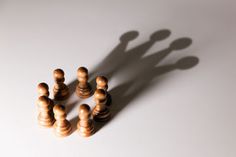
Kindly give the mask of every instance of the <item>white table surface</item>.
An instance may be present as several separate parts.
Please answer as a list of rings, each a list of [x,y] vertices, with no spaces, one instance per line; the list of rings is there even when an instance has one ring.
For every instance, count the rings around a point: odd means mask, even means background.
[[[1,89],[0,96],[1,100],[0,107],[0,156],[44,157],[55,156],[59,157],[70,156],[86,156],[119,157],[127,156],[192,157],[236,157],[236,106],[235,102],[236,92],[236,58],[236,3],[232,0],[154,0],[136,1],[132,0],[106,1],[53,1],[44,0],[32,1],[28,0],[14,1],[0,0],[0,85]],[[90,138],[83,138],[76,132],[65,138],[58,138],[53,134],[53,130],[41,128],[37,123],[37,108],[36,104],[37,96],[36,85],[41,82],[48,83],[52,92],[53,83],[52,72],[55,68],[62,68],[65,72],[66,82],[70,87],[74,87],[76,76],[76,71],[79,66],[86,66],[92,75],[103,74],[110,76],[109,83],[109,90],[113,97],[113,104],[112,108],[113,118]],[[68,120],[76,120],[78,106],[82,103],[87,103],[94,107],[93,99],[80,100],[73,93],[68,101],[63,103],[67,108],[68,114]]]

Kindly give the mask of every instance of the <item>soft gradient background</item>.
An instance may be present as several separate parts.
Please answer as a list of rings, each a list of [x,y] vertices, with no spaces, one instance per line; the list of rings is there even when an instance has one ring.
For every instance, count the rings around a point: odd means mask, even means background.
[[[236,90],[236,58],[236,2],[232,0],[121,0],[114,1],[98,0],[75,1],[67,0],[19,0],[0,0],[0,131],[0,150],[1,156],[44,157],[55,156],[59,157],[70,156],[91,156],[114,157],[128,156],[193,157],[236,157],[236,108],[235,104]],[[128,50],[135,48],[132,52],[141,52],[146,55],[137,58],[133,55],[126,57],[115,56],[106,63],[104,69],[115,66],[116,73],[110,78],[109,89],[114,94],[113,111],[120,111],[116,116],[93,136],[89,138],[81,138],[76,131],[71,136],[61,139],[54,136],[52,129],[44,129],[37,125],[37,94],[36,87],[39,82],[47,82],[52,90],[53,84],[52,71],[56,68],[61,68],[65,71],[66,84],[74,85],[76,77],[76,71],[79,66],[86,66],[91,72],[103,62],[105,57],[115,51],[120,42],[119,38],[128,31],[136,31],[137,38],[129,42],[127,46]],[[148,57],[154,59],[160,59],[158,66],[142,58],[162,52],[174,41],[183,38],[192,41],[187,48],[174,51],[163,59]],[[70,105],[71,110],[68,114],[68,120],[76,119],[79,104],[86,102],[93,106],[92,98],[82,101],[73,94],[65,105]],[[159,41],[148,48],[136,47],[148,41],[152,33],[164,29],[170,31],[169,37]],[[185,65],[196,63],[191,68],[179,69],[176,62],[185,57],[192,58],[191,62]],[[155,75],[154,67],[165,67],[158,71],[161,75]],[[123,97],[123,93],[133,93],[132,97]],[[119,88],[128,80],[132,81]],[[122,103],[126,107],[119,107]]]

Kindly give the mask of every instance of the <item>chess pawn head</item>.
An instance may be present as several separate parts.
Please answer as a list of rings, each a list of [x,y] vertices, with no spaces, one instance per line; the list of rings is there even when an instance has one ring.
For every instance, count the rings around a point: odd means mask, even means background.
[[[102,76],[98,76],[96,79],[97,89],[102,89],[107,90],[108,88],[108,79],[106,77]]]
[[[54,69],[53,75],[55,82],[55,84],[53,90],[54,94],[54,98],[57,100],[64,100],[68,98],[69,96],[69,91],[68,87],[64,84],[65,79],[64,76],[64,71],[61,69],[56,69],[55,71]]]
[[[37,87],[38,95],[41,96],[49,96],[49,88],[47,84],[43,82],[41,83],[39,83]]]
[[[66,119],[66,115],[67,116],[65,111],[65,107],[61,105],[55,105],[53,109],[54,114],[56,121],[53,126],[54,128],[54,133],[59,137],[63,137],[67,136],[71,134],[72,128],[70,122]]]
[[[79,120],[77,126],[77,128],[81,136],[87,137],[92,135],[94,132],[95,131],[94,128],[92,120],[90,119],[91,111],[90,113],[90,108],[87,104],[83,104],[81,105],[80,106],[78,111],[79,113]]]
[[[81,120],[85,120],[89,119],[90,115],[90,108],[87,104],[84,104],[80,105],[78,112],[79,110],[79,119]]]
[[[78,84],[76,88],[76,94],[81,98],[87,98],[91,96],[93,91],[92,92],[92,88],[91,86],[88,82],[88,70],[84,67],[80,67],[79,69],[78,67],[77,74],[78,80]]]
[[[96,104],[98,104],[105,103],[107,94],[106,95],[106,91],[102,89],[96,89],[95,94],[94,92],[94,97]]]
[[[50,106],[49,98],[46,96],[40,96],[38,99],[37,103],[38,105],[39,111],[49,111],[50,110],[52,106]]]
[[[86,84],[88,80],[88,72],[87,68],[83,67],[79,67],[81,68],[78,68],[77,72],[78,80],[81,84]]]
[[[44,127],[51,127],[53,124],[55,120],[53,116],[52,109],[53,106],[52,105],[49,98],[46,96],[41,96],[39,97],[37,102],[39,111],[38,120],[39,124]]]
[[[58,69],[54,70],[53,74],[55,82],[58,83],[63,83],[65,80],[64,75],[64,71],[61,69]]]
[[[66,119],[66,116],[65,107],[61,105],[55,105],[53,108],[53,110],[55,117],[56,120],[62,120]]]

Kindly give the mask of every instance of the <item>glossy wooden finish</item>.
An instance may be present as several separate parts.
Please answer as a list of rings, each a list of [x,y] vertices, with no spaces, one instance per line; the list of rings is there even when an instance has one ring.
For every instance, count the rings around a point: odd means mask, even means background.
[[[84,137],[88,137],[94,134],[95,130],[93,120],[100,122],[107,121],[111,118],[109,107],[111,103],[111,95],[107,92],[108,88],[108,79],[104,76],[98,76],[96,79],[97,88],[94,94],[94,98],[96,105],[92,111],[88,105],[84,104],[80,105],[78,110],[79,114],[78,116],[79,120],[77,124],[77,129],[80,135]],[[70,135],[72,131],[72,127],[70,123],[66,118],[67,114],[66,115],[65,107],[61,105],[55,105],[54,107],[54,103],[49,97],[49,88],[46,83],[42,82],[43,83],[38,84],[37,89],[39,97],[37,103],[39,108],[40,114],[39,112],[38,120],[40,125],[46,127],[51,127],[53,126],[56,136],[63,137]],[[81,98],[86,98],[90,97],[93,93],[91,85],[88,82],[88,71],[85,67],[81,67],[77,69],[78,83],[76,87],[76,91],[77,95]],[[54,81],[55,79],[55,84],[53,89],[54,99],[57,100],[65,100],[69,95],[69,91],[68,87],[64,83],[65,80],[64,75],[64,71],[61,69],[56,69],[53,73]],[[91,120],[91,113],[93,117]]]
[[[93,118],[96,121],[108,121],[110,119],[111,115],[109,109],[106,104],[107,100],[107,95],[105,90],[101,89],[97,89],[94,94],[94,99],[96,103],[96,105],[93,110],[92,112]]]
[[[108,88],[108,79],[104,76],[97,76],[96,79],[96,84],[97,84],[96,88],[98,89],[102,89],[106,91],[107,96],[107,100],[106,105],[109,106],[112,104],[112,98],[108,91],[107,92]]]
[[[78,83],[76,89],[76,93],[78,97],[83,98],[83,99],[86,98],[90,97],[93,93],[91,85],[88,82],[88,70],[84,67],[80,67],[80,69],[79,67],[77,71]]]
[[[97,87],[96,85],[97,89],[102,89],[107,90],[108,88],[108,79],[104,76],[98,76],[96,77],[96,81]]]
[[[65,111],[65,107],[61,105],[55,105],[53,109],[54,114],[56,121],[53,126],[54,128],[54,132],[56,136],[60,137],[64,137],[70,135],[72,131],[72,128],[70,123],[66,118],[67,115]]]
[[[82,104],[82,106],[81,104],[78,111],[79,113],[79,120],[77,124],[77,130],[79,131],[80,135],[84,137],[88,137],[92,135],[93,134],[95,130],[94,129],[94,125],[92,119],[90,119],[91,113],[90,107],[86,104]]]
[[[38,99],[37,103],[39,111],[38,120],[38,122],[41,126],[46,127],[52,127],[55,121],[52,110],[53,107],[51,103],[49,98],[46,96],[40,96]]]
[[[53,75],[55,82],[54,89],[53,87],[54,99],[57,100],[63,100],[67,99],[69,95],[69,91],[68,87],[64,84],[65,79],[64,76],[64,71],[61,69],[56,69],[55,71],[54,69]]]
[[[48,98],[49,94],[49,87],[46,83],[42,82],[43,83],[39,83],[37,87],[38,95],[39,96],[47,96]]]

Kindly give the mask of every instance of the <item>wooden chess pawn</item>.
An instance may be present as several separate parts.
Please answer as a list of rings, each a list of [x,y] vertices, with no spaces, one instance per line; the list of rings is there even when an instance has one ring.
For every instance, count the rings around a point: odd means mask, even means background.
[[[52,113],[52,109],[53,107],[51,103],[49,98],[46,96],[40,96],[38,99],[37,103],[38,105],[39,110],[38,121],[41,126],[45,127],[49,127],[53,126],[53,125],[55,121],[54,117]]]
[[[54,99],[57,100],[64,100],[68,98],[69,96],[69,91],[68,87],[64,84],[65,79],[64,76],[64,71],[61,69],[57,69],[55,70],[54,70],[53,74],[55,82],[55,84],[53,89],[54,95]]]
[[[97,89],[102,89],[106,91],[107,95],[107,101],[106,105],[109,106],[110,106],[112,102],[112,98],[110,94],[109,94],[107,90],[108,90],[108,79],[104,76],[98,76],[96,79],[97,88],[96,86]]]
[[[65,107],[61,105],[55,105],[53,109],[54,114],[56,121],[53,126],[54,128],[54,133],[59,137],[63,137],[67,136],[71,134],[72,128],[70,122],[66,119],[66,115],[67,116],[65,111]]]
[[[47,84],[43,82],[41,83],[39,83],[37,87],[38,95],[41,96],[45,96],[49,97],[49,88]]]
[[[111,115],[109,109],[106,105],[107,99],[106,91],[102,89],[97,89],[94,94],[94,98],[96,103],[96,105],[93,110],[92,112],[93,118],[94,120],[99,122],[99,121],[103,122],[104,121],[108,121],[110,119]]]
[[[91,114],[90,108],[87,104],[84,104],[80,105],[78,112],[79,110],[79,120],[77,124],[77,128],[81,136],[87,137],[92,135],[93,134],[95,130],[94,131],[94,126],[93,122],[90,118]]]
[[[43,82],[41,83],[39,83],[37,87],[37,89],[39,97],[41,96],[45,96],[48,97],[52,106],[54,106],[54,104],[53,100],[49,98],[49,94],[51,94],[49,92],[49,88],[47,84]]]
[[[92,94],[92,88],[90,84],[88,82],[88,71],[85,67],[82,67],[78,68],[77,72],[78,80],[78,84],[76,88],[76,94],[79,96],[77,97],[83,98],[87,98],[91,96]]]

